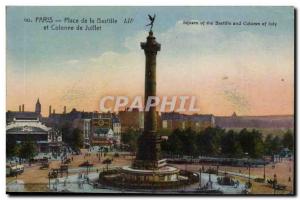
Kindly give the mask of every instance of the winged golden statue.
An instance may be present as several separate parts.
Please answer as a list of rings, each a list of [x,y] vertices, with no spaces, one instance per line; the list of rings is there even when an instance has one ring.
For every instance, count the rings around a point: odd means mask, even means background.
[[[152,32],[153,24],[155,20],[156,15],[154,14],[152,18],[152,16],[148,14],[148,18],[149,16],[150,23],[145,26],[151,26],[150,28],[150,32],[151,30]]]

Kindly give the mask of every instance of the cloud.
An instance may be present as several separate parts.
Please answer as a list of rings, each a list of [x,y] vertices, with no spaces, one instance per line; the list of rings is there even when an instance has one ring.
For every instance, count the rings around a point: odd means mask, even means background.
[[[70,59],[72,60],[67,60],[65,63],[65,64],[70,65],[74,65],[79,63],[79,60],[75,59]]]
[[[281,36],[277,37],[259,34],[245,30],[237,31],[232,34],[227,30],[217,27],[185,26],[179,20],[174,26],[163,32],[154,32],[155,36],[162,46],[157,56],[157,89],[158,95],[189,95],[198,96],[201,112],[219,114],[231,114],[234,110],[247,114],[263,112],[266,110],[281,113],[279,109],[275,109],[278,102],[287,102],[290,106],[285,107],[288,113],[288,109],[292,110],[293,104],[289,103],[293,96],[293,45],[282,40]],[[124,40],[123,45],[127,51],[107,51],[93,57],[77,58],[67,60],[62,64],[58,64],[60,70],[55,72],[48,70],[41,71],[39,77],[34,74],[26,73],[27,79],[32,81],[32,91],[36,91],[36,88],[51,88],[50,94],[55,94],[58,102],[62,101],[75,107],[82,107],[89,110],[95,110],[101,96],[108,95],[124,95],[128,96],[143,95],[145,62],[145,56],[140,46],[140,42],[146,41],[147,32],[140,31]],[[256,99],[260,99],[267,103],[263,109]],[[281,95],[283,91],[292,91],[284,96]],[[286,80],[284,85],[279,81],[282,77]],[[276,104],[269,100],[271,97],[276,100]],[[51,69],[51,65],[44,67]],[[225,75],[228,79],[222,80]],[[38,86],[33,84],[39,82]],[[13,84],[10,80],[9,85]],[[38,80],[44,77],[42,81]]]
[[[180,94],[184,93],[188,95],[195,94],[217,97],[212,101],[218,101],[220,105],[224,100],[229,101],[221,95],[215,95],[215,93],[224,94],[228,89],[227,82],[221,81],[224,74],[230,77],[229,82],[236,88],[236,92],[240,94],[248,92],[250,86],[258,89],[258,91],[262,88],[257,88],[257,84],[265,84],[266,80],[270,82],[269,87],[277,87],[272,81],[280,76],[292,78],[293,74],[293,59],[290,44],[283,44],[277,45],[275,36],[262,35],[247,31],[234,32],[234,34],[229,34],[220,27],[212,26],[187,26],[182,24],[182,21],[178,21],[174,26],[162,33],[154,33],[157,39],[161,44],[161,52],[158,52],[157,61],[158,75],[157,73],[158,89],[159,94]],[[124,45],[132,52],[141,52],[139,45],[141,41],[145,41],[147,33],[142,31],[125,39]],[[243,95],[245,100],[249,102],[248,98],[254,99],[247,95]],[[178,87],[173,87],[175,81]],[[278,49],[278,45],[283,48]]]

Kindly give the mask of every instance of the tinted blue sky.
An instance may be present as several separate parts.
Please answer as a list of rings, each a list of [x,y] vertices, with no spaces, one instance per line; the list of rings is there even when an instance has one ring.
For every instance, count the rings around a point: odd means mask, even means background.
[[[128,50],[119,46],[124,42],[125,38],[134,34],[138,31],[145,30],[145,25],[148,21],[147,14],[156,13],[157,17],[154,28],[155,33],[163,32],[176,24],[177,21],[184,20],[188,20],[233,21],[274,21],[279,23],[277,29],[263,28],[254,28],[242,26],[238,28],[226,27],[221,27],[225,34],[231,35],[245,30],[259,34],[272,35],[284,35],[286,40],[292,40],[293,24],[293,16],[292,7],[171,7],[73,7],[7,7],[7,45],[8,55],[14,58],[8,57],[10,61],[23,63],[25,58],[29,63],[49,59],[62,60],[77,57],[91,56],[98,55],[106,51],[110,51],[123,52]],[[113,17],[117,19],[121,22],[125,17],[133,17],[135,22],[131,25],[125,25],[121,23],[118,25],[104,25],[103,31],[97,32],[69,32],[43,31],[40,24],[35,23],[27,24],[23,22],[24,17],[30,17],[33,19],[38,16],[53,16],[57,18],[72,17],[76,18],[89,17],[97,17],[106,18]]]
[[[104,95],[143,95],[144,55],[140,48],[140,42],[145,41],[148,28],[144,26],[149,22],[147,15],[155,13],[156,19],[153,30],[158,41],[162,44],[162,48],[158,55],[158,95],[193,95],[198,97],[201,113],[211,113],[221,115],[228,115],[235,111],[239,114],[252,115],[279,114],[293,114],[294,35],[294,7],[288,7],[7,7],[7,108],[15,111],[19,104],[26,103],[28,109],[33,109],[34,102],[39,96],[43,105],[50,105],[62,110],[64,105],[86,110],[97,110],[100,97]],[[42,24],[34,23],[24,23],[24,18],[40,17],[54,17],[54,19],[73,18],[114,18],[118,20],[118,24],[102,24],[102,31],[43,31]],[[277,22],[277,26],[215,26],[207,27],[182,25],[182,20],[215,21]],[[134,18],[134,22],[130,24],[123,24],[122,20],[127,17]],[[47,112],[47,106],[42,106],[43,112]],[[174,88],[174,82],[181,84]]]

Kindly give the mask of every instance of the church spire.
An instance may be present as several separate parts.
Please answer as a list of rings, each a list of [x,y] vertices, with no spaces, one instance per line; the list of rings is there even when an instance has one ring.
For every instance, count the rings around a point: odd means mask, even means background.
[[[36,103],[35,110],[36,113],[41,114],[41,105],[39,99],[39,97]]]

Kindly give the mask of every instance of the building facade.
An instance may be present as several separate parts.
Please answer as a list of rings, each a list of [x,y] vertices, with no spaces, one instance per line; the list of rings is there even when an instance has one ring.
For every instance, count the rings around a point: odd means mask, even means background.
[[[111,147],[120,144],[121,134],[120,136],[121,130],[121,125],[120,121],[116,115],[112,113],[85,112],[81,112],[75,113],[73,112],[73,115],[76,114],[77,118],[71,120],[67,120],[72,124],[72,128],[78,128],[83,131],[84,142],[83,147],[88,148],[91,146],[100,146]],[[71,113],[65,114],[67,115],[72,114]]]
[[[15,118],[7,124],[6,129],[6,135],[9,140],[14,140],[18,145],[28,140],[32,141],[36,144],[37,152],[60,152],[62,145],[62,139],[61,132],[55,129],[48,127],[41,122],[39,118],[28,118],[22,117],[24,118]]]
[[[215,117],[212,115],[198,115],[200,114],[189,115],[173,112],[169,112],[171,113],[161,113],[161,128],[166,130],[170,130],[171,131],[177,129],[185,129],[190,128],[195,131],[200,131],[205,129],[209,127],[215,127]]]
[[[118,115],[122,125],[121,132],[126,132],[130,129],[132,129],[136,131],[145,129],[144,128],[144,112],[137,110],[139,109],[134,109],[131,111],[130,112],[127,108],[125,111],[119,111]]]

